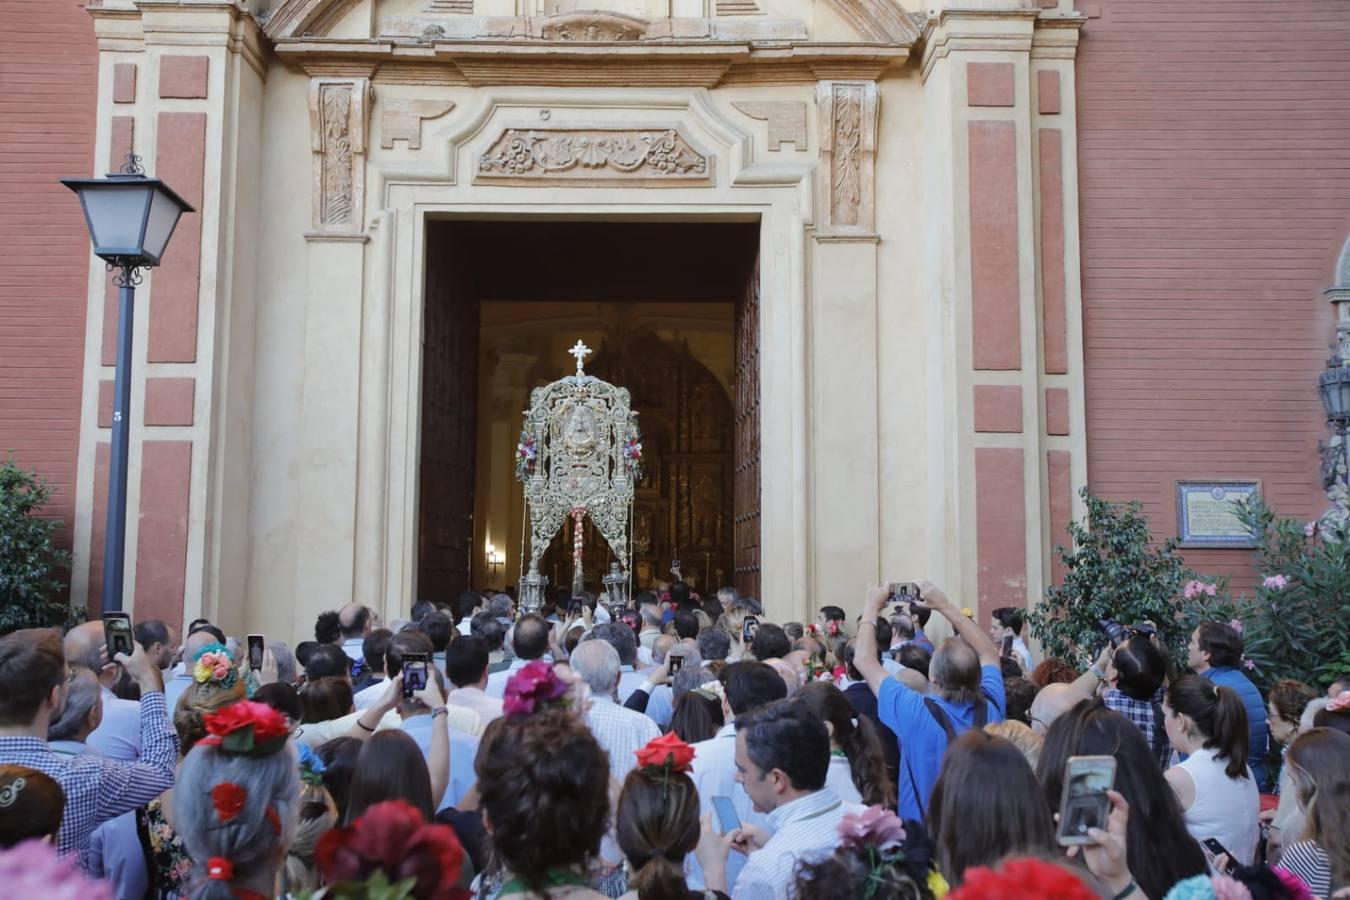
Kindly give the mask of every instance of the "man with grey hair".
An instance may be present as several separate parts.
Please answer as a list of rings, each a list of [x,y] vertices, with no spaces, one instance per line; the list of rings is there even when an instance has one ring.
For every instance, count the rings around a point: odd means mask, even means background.
[[[515,610],[513,599],[508,595],[501,592],[492,597],[488,605],[488,612],[500,622],[508,631],[511,627]]]
[[[48,746],[53,752],[66,757],[80,756],[89,753],[99,755],[98,751],[89,747],[86,743],[90,734],[96,730],[101,722],[103,706],[100,683],[92,672],[84,668],[74,669],[67,691],[66,701],[59,715],[48,726]]]
[[[66,659],[72,668],[81,668],[90,671],[100,686],[102,699],[102,719],[98,728],[89,735],[88,743],[102,755],[113,759],[134,762],[140,758],[142,746],[139,702],[117,698],[112,689],[119,680],[122,669],[117,663],[109,662],[102,621],[91,621],[71,628],[65,636],[63,643]]]
[[[740,598],[739,593],[734,587],[728,586],[724,586],[717,591],[717,598],[721,605],[725,613],[729,613],[738,605]]]
[[[570,656],[570,665],[574,674],[591,689],[591,705],[585,716],[588,727],[608,756],[612,776],[621,783],[636,763],[635,752],[662,733],[655,722],[647,716],[619,705],[617,697],[621,666],[619,652],[604,639],[590,639],[580,642]]]

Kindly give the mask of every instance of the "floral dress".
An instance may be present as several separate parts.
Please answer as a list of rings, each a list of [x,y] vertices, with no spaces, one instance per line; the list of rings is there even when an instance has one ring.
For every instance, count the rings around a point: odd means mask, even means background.
[[[165,819],[161,799],[157,798],[136,812],[137,830],[145,857],[151,897],[164,898],[186,896],[186,889],[192,875],[193,863],[180,837]]]

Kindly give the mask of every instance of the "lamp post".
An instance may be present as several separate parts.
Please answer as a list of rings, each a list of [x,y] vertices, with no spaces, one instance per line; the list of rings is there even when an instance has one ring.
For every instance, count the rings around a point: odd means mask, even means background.
[[[1350,488],[1350,458],[1347,454],[1346,436],[1350,431],[1350,364],[1333,356],[1319,377],[1318,390],[1328,424],[1340,439],[1338,444],[1322,445],[1319,441],[1319,449],[1323,458],[1322,472],[1324,488],[1330,488],[1339,477]],[[1342,467],[1346,467],[1345,474],[1341,475]]]
[[[142,281],[141,269],[159,265],[165,248],[182,213],[195,210],[159,179],[146,177],[137,157],[129,153],[122,171],[102,178],[60,180],[79,196],[96,255],[105,260],[108,270],[120,270],[114,280],[120,289],[104,563],[101,602],[102,612],[121,611],[123,594],[129,425],[131,349],[135,286]]]

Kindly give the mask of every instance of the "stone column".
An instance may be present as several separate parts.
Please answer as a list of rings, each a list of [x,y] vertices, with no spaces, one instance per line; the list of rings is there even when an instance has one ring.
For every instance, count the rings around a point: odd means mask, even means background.
[[[1074,509],[1073,490],[1086,481],[1075,169],[1076,153],[1072,62],[1080,16],[1039,4],[991,3],[986,0],[948,0],[931,21],[921,66],[927,118],[934,137],[924,172],[925,208],[932,211],[922,288],[943,311],[929,322],[929,345],[942,348],[927,373],[933,404],[929,424],[932,474],[928,513],[938,539],[929,546],[931,569],[944,573],[950,595],[961,605],[977,609],[982,622],[994,607],[1036,603],[1049,580],[1052,549]]]
[[[161,265],[137,292],[134,354],[125,603],[137,619],[157,617],[175,624],[206,614],[232,629],[243,622],[225,611],[239,609],[246,586],[253,298],[262,87],[266,72],[259,30],[241,0],[146,0],[89,7],[99,44],[99,85],[95,173],[117,170],[128,151],[141,157],[147,173],[165,180],[197,209],[180,221]],[[97,595],[101,583],[113,353],[116,325],[116,295],[98,265],[91,276],[72,592],[77,604]]]
[[[878,472],[877,293],[877,235],[875,231],[875,161],[880,92],[874,80],[825,80],[816,83],[820,160],[817,171],[817,219],[812,256],[812,285],[807,314],[810,408],[809,428],[811,552],[806,603],[825,603],[814,598],[860,596],[865,586],[880,577]],[[794,610],[806,622],[814,618],[814,609]]]

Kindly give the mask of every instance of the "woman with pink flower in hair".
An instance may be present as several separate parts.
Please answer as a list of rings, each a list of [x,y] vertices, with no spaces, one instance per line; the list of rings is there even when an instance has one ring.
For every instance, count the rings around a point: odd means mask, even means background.
[[[934,900],[947,894],[947,884],[937,869],[934,848],[921,823],[914,821],[902,823],[895,813],[876,805],[862,812],[845,815],[839,825],[839,847],[831,856],[799,866],[796,876],[795,900],[852,900],[865,897],[875,900]]]

